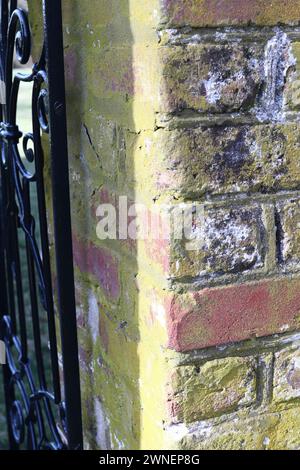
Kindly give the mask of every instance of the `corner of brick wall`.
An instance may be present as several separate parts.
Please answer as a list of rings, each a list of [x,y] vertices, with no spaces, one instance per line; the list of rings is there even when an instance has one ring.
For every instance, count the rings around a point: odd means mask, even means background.
[[[268,2],[257,0],[222,2],[211,0],[163,0],[98,2],[78,0],[64,3],[65,56],[69,123],[73,233],[85,440],[86,448],[119,449],[299,449],[300,363],[299,358],[300,332],[300,160],[299,119],[300,2],[287,0]],[[171,209],[200,202],[205,210],[203,246],[196,252],[186,250],[185,240],[176,241],[172,230],[170,241],[99,241],[96,235],[96,207],[102,203],[116,203],[120,195],[126,195],[131,202],[143,202],[152,210],[153,204],[167,203]]]
[[[151,325],[149,313],[153,307],[156,280],[146,275],[140,267],[138,242],[134,240],[99,240],[97,233],[97,208],[102,204],[112,204],[117,209],[119,198],[126,196],[129,205],[136,201],[137,160],[141,151],[141,142],[155,131],[155,104],[158,100],[157,78],[158,72],[157,36],[154,26],[156,21],[153,2],[101,1],[81,1],[64,2],[64,29],[71,187],[74,258],[76,285],[85,447],[105,449],[139,449],[142,444],[155,446],[155,439],[160,447],[163,437],[163,428],[153,431],[157,422],[162,423],[166,402],[162,400],[164,364],[160,346],[167,343],[166,327]],[[153,393],[148,386],[148,382],[157,376]],[[155,395],[158,406],[153,410],[151,401]],[[154,365],[149,370],[149,362]]]
[[[159,198],[171,198],[182,204],[201,202],[205,208],[204,240],[199,251],[187,251],[184,242],[171,242],[166,265],[171,287],[166,304],[169,347],[177,358],[169,376],[169,423],[167,434],[183,449],[299,449],[300,423],[298,418],[300,389],[299,373],[300,253],[299,222],[300,213],[299,132],[299,78],[300,2],[280,2],[242,1],[234,2],[161,0],[160,32],[161,88],[158,120],[160,128],[152,148],[153,162],[148,166]]]

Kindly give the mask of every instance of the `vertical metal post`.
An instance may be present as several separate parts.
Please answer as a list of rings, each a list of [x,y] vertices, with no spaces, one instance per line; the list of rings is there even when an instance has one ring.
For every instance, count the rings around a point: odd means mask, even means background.
[[[4,245],[4,230],[5,208],[4,207],[6,203],[5,196],[5,189],[1,185],[0,200],[0,281],[1,288],[0,299],[0,321],[2,325],[4,313],[8,313],[7,284],[5,273],[6,269],[6,265]],[[10,416],[9,416],[12,404],[15,399],[14,390],[10,390],[9,383],[10,383],[11,375],[8,367],[4,364],[3,369],[4,395],[9,446],[10,450],[18,450],[18,446],[13,438],[12,429],[10,423]],[[8,9],[8,5],[1,1],[0,8],[0,71],[1,87],[5,82],[5,72],[4,68],[7,46],[7,33],[9,12]],[[0,108],[1,121],[3,118],[2,102]],[[0,340],[4,339],[1,330],[0,332]],[[2,87],[1,95],[2,99],[4,95],[4,91]]]
[[[65,93],[62,16],[61,0],[43,0],[43,5],[45,40],[48,75],[50,131],[52,186],[56,256],[57,277],[63,364],[66,408],[66,421],[69,449],[82,449],[81,397],[80,392],[80,379],[79,375],[77,333],[74,282],[73,259],[70,206],[68,156]]]
[[[10,423],[10,418],[9,414],[13,403],[15,398],[14,390],[10,390],[10,386],[11,374],[7,365],[2,365],[3,373],[4,395],[6,415],[7,429],[8,434],[9,446],[10,450],[18,450],[18,446],[13,437],[12,430]],[[1,288],[0,299],[0,320],[2,324],[3,318],[3,312],[7,312],[8,310],[6,286],[5,269],[5,255],[4,250],[2,245],[2,241],[1,234],[3,234],[3,214],[1,210],[0,219],[0,284]],[[0,329],[0,339],[3,340],[3,338]],[[2,199],[1,195],[0,197],[1,201]]]

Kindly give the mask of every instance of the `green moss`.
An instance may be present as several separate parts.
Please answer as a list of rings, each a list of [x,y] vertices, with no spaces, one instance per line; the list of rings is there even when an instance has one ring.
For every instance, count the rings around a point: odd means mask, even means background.
[[[185,422],[190,422],[222,414],[227,413],[239,407],[246,406],[255,401],[255,390],[256,386],[255,369],[256,364],[254,359],[236,357],[211,361],[197,366],[193,366],[179,367],[173,375],[173,382],[175,409],[178,411],[176,419]]]
[[[263,412],[259,413],[250,412],[246,410],[232,416],[225,422],[220,421],[208,422],[206,426],[202,425],[198,434],[195,426],[193,433],[183,438],[179,446],[182,449],[207,450],[295,450],[299,449],[300,426],[299,425],[299,406],[295,408],[274,413]]]

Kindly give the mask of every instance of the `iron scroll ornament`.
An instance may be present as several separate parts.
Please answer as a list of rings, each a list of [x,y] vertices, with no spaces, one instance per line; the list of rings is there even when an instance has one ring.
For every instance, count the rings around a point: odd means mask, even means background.
[[[82,435],[79,374],[72,252],[67,145],[61,6],[61,0],[43,0],[44,44],[39,61],[34,64],[30,73],[14,73],[14,59],[23,65],[28,64],[31,53],[31,35],[27,11],[17,7],[17,0],[0,0],[0,76],[3,87],[0,117],[1,172],[0,229],[0,338],[5,342],[7,363],[3,368],[9,443],[11,449],[24,448],[38,450],[82,449]],[[56,257],[56,276],[63,373],[63,398],[59,367],[58,342],[51,271],[44,177],[44,158],[42,134],[50,136],[51,189],[53,202],[54,242]],[[19,90],[22,83],[32,84],[31,110],[32,114],[32,132],[23,134],[17,124],[17,111]],[[24,300],[24,267],[21,262],[20,232],[23,236],[26,264],[26,275],[29,291],[29,301]],[[41,329],[43,314],[46,320],[49,351],[45,352]],[[34,190],[37,198],[38,214],[33,214],[31,200]],[[44,358],[50,356],[49,362],[51,373],[48,378]],[[23,150],[23,159],[20,153],[20,145]]]

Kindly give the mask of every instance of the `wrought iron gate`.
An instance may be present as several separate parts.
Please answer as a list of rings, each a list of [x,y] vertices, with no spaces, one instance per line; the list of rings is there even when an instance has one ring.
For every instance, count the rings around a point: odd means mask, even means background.
[[[11,449],[81,449],[82,443],[80,393],[72,253],[69,192],[65,100],[61,0],[43,0],[44,45],[39,62],[34,64],[31,73],[14,72],[14,59],[23,64],[29,63],[31,52],[31,35],[27,13],[17,6],[17,0],[0,0],[0,71],[2,98],[0,125],[1,162],[0,237],[0,326],[1,339],[5,342],[7,363],[3,368],[9,443]],[[32,131],[23,135],[17,121],[18,94],[23,82],[32,84]],[[52,239],[56,256],[55,280],[51,268],[52,264],[50,255],[44,177],[45,167],[50,168],[54,234]],[[43,152],[44,138],[49,133],[49,152]],[[37,215],[32,212],[32,199],[35,193],[37,200]],[[63,380],[60,373],[61,366],[63,370]],[[28,288],[25,295],[24,284]]]

